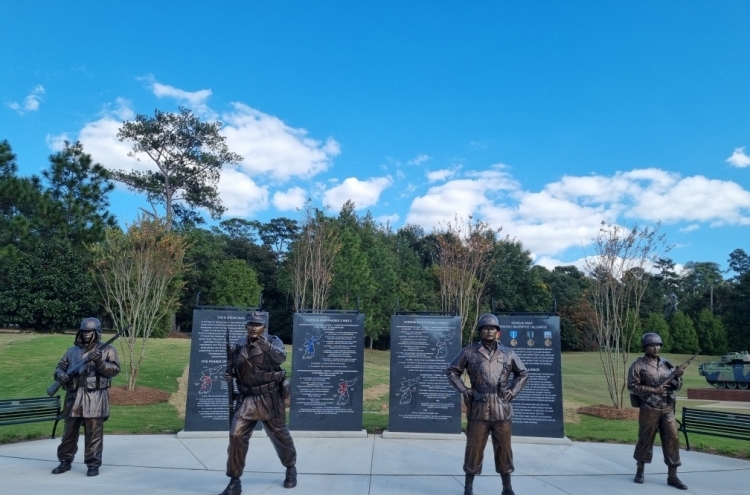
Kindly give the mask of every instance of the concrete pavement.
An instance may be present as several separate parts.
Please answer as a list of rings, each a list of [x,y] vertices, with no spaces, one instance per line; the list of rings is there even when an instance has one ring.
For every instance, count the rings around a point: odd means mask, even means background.
[[[384,438],[379,434],[356,438],[295,438],[298,454],[299,485],[291,491],[283,488],[284,469],[280,464],[267,437],[252,438],[245,473],[242,478],[243,494],[327,495],[331,493],[365,495],[421,494],[428,495],[461,495],[463,490],[462,460],[465,443],[462,438],[433,440]],[[227,438],[179,438],[175,435],[106,435],[103,464],[99,477],[88,478],[82,460],[83,442],[72,470],[59,476],[49,473],[57,465],[56,450],[59,440],[41,440],[0,446],[0,494],[103,495],[175,494],[218,494],[228,482],[225,473]],[[645,494],[652,495],[685,493],[707,495],[746,495],[750,486],[750,461],[694,452],[681,451],[683,464],[679,476],[690,488],[686,493],[666,485],[666,471],[658,446],[655,452],[655,462],[647,466],[645,485],[635,485],[632,480],[635,468],[632,445],[575,442],[555,445],[524,443],[514,440],[515,472],[513,476],[514,491],[519,495],[596,495]],[[501,490],[500,478],[494,471],[490,447],[485,452],[483,474],[474,480],[475,495],[498,495]]]

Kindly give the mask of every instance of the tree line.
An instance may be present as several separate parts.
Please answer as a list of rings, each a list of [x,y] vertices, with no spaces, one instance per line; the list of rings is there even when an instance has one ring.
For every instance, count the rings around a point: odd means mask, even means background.
[[[134,296],[119,292],[123,281],[158,278],[160,283],[142,290],[161,291],[163,297],[138,324],[149,326],[149,336],[164,336],[175,327],[189,332],[195,305],[260,306],[270,313],[271,331],[290,343],[293,311],[300,309],[358,309],[366,315],[367,346],[389,348],[390,316],[395,311],[427,311],[456,312],[462,316],[464,342],[470,341],[477,316],[485,312],[556,312],[560,314],[563,351],[599,350],[604,344],[596,304],[606,279],[601,267],[558,266],[551,270],[534,264],[531,254],[518,239],[506,237],[490,225],[470,219],[448,219],[430,233],[413,224],[397,229],[377,222],[369,212],[358,214],[351,200],[334,213],[306,204],[298,219],[282,217],[263,222],[233,217],[208,226],[199,211],[207,211],[218,220],[224,211],[215,187],[221,165],[238,161],[217,136],[220,125],[204,126],[184,108],[180,114],[141,116],[121,128],[120,138],[134,143],[133,152],[147,153],[157,164],[157,172],[114,172],[94,162],[79,143],[66,142],[62,150],[51,155],[41,176],[19,177],[16,158],[8,141],[0,141],[0,325],[52,332],[75,327],[83,316],[98,315],[115,326],[126,323],[112,320],[135,314],[134,304],[156,291]],[[626,304],[622,330],[632,337],[651,330],[662,335],[665,351],[687,353],[701,348],[707,355],[750,348],[750,256],[740,247],[728,255],[728,270],[713,262],[689,261],[678,274],[674,260],[666,256],[651,256],[648,266],[631,267],[616,278],[615,286],[637,280],[642,288],[637,304]],[[128,226],[119,225],[110,210],[108,197],[116,180],[145,195],[154,207]],[[153,139],[154,134],[186,132],[188,136],[170,141]],[[639,340],[630,338],[618,342],[637,349]],[[169,206],[168,214],[160,219],[156,206]],[[133,271],[136,259],[151,271]],[[215,141],[188,139],[204,133]],[[156,146],[172,146],[169,152],[152,150]],[[150,261],[143,256],[150,250],[158,251]],[[178,125],[180,116],[194,126]],[[171,267],[157,274],[156,265]]]

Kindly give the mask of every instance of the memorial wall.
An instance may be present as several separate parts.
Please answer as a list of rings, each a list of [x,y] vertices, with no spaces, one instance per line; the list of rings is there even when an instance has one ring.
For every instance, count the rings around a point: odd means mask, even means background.
[[[224,378],[226,367],[226,334],[228,329],[231,345],[246,335],[245,326],[246,311],[213,309],[209,310],[195,309],[193,315],[193,321],[185,423],[184,431],[228,431],[229,425],[228,382]]]
[[[390,396],[389,407],[389,431],[397,432],[446,433],[461,433],[461,396],[450,386],[444,370],[461,349],[460,316],[435,316],[393,315],[391,320]]]
[[[292,385],[291,406],[289,427],[293,430],[320,431],[360,431],[362,427],[364,375],[364,313],[295,313],[294,318],[293,336]]]
[[[560,316],[528,314],[517,314],[515,315],[497,315],[501,329],[501,343],[513,349],[527,368],[529,376],[525,389],[513,400],[514,415],[512,423],[512,434],[520,436],[563,438],[564,434],[561,365]]]

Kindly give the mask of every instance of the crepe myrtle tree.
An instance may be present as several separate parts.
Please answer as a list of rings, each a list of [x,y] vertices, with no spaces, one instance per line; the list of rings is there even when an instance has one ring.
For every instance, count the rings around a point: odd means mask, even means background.
[[[243,157],[230,151],[221,132],[222,122],[203,122],[187,108],[181,106],[178,113],[169,113],[155,110],[154,116],[137,115],[133,121],[126,121],[117,133],[119,141],[133,143],[129,155],[138,161],[145,156],[156,165],[156,170],[117,170],[111,175],[114,179],[127,185],[130,190],[146,194],[148,200],[154,209],[158,205],[164,206],[167,228],[171,229],[174,217],[196,221],[195,209],[204,208],[212,218],[219,218],[225,210],[221,203],[217,187],[221,170],[224,164],[237,164]]]

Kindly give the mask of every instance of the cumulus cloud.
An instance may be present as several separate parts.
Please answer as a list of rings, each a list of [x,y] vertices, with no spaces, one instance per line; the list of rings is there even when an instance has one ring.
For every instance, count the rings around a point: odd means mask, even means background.
[[[83,145],[85,151],[91,155],[94,160],[111,170],[155,170],[155,165],[149,160],[138,161],[128,156],[132,146],[126,142],[120,142],[117,137],[117,133],[124,121],[135,117],[128,101],[119,98],[112,107],[107,108],[99,119],[85,124],[79,133],[79,139]]]
[[[686,233],[692,232],[697,230],[701,227],[697,224],[691,224],[679,229],[679,232]]]
[[[306,130],[288,126],[275,116],[266,114],[239,102],[233,102],[233,110],[223,115],[224,127],[221,132],[226,136],[229,148],[243,157],[240,168],[250,175],[266,175],[277,181],[286,181],[295,177],[308,179],[329,168],[332,163],[332,159],[340,153],[340,145],[330,137],[324,142],[308,137]]]
[[[382,192],[393,183],[392,179],[389,177],[372,178],[367,180],[360,180],[353,177],[345,179],[342,183],[327,190],[323,195],[323,202],[325,206],[337,209],[349,200],[355,202],[355,209],[359,210],[367,208],[377,203]]]
[[[284,211],[294,211],[303,207],[307,197],[306,191],[300,187],[293,187],[285,192],[281,191],[274,193],[272,203],[277,210]]]
[[[444,181],[455,176],[457,170],[455,169],[452,170],[448,169],[443,169],[434,171],[427,172],[427,180],[431,183]]]
[[[425,154],[421,154],[416,157],[412,159],[407,162],[408,165],[418,165],[431,159],[431,157]]]
[[[37,85],[32,90],[20,103],[15,101],[8,103],[8,107],[22,115],[27,112],[37,111],[42,101],[42,95],[46,94],[42,85]]]
[[[735,167],[742,168],[750,166],[750,157],[745,152],[745,146],[740,148],[736,148],[733,153],[726,161],[728,163]]]
[[[234,169],[229,168],[225,168],[222,172],[219,182],[218,188],[222,204],[226,209],[225,215],[229,217],[247,217],[267,208],[268,204],[269,192],[267,186],[259,186],[250,178],[246,175]]]
[[[204,89],[192,92],[181,89],[168,85],[156,81],[151,74],[142,78],[156,97],[163,98],[173,98],[180,104],[192,109],[195,113],[206,118],[213,119],[217,117],[216,113],[208,107],[207,102],[208,98],[212,95],[211,89]]]
[[[62,133],[58,135],[52,135],[48,134],[45,138],[45,142],[50,150],[57,152],[62,150],[66,141],[71,142],[73,141],[67,133]]]
[[[524,190],[501,166],[489,170],[468,172],[464,176],[429,189],[425,195],[416,197],[412,202],[406,221],[430,229],[457,215],[466,220],[469,216],[487,221],[495,227],[503,226],[503,233],[519,239],[543,263],[554,265],[557,257],[568,249],[588,245],[596,237],[601,221],[614,222],[618,220],[653,223],[660,221],[671,224],[692,222],[681,231],[689,232],[698,228],[701,223],[712,225],[750,225],[750,192],[733,182],[709,179],[702,176],[683,177],[678,174],[656,169],[640,169],[616,173],[611,176],[595,175],[578,177],[566,176],[537,192]]]

